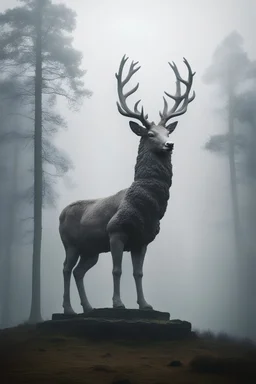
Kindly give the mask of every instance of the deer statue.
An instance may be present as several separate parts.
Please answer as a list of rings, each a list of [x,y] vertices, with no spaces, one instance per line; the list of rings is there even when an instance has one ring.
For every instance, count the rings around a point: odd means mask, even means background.
[[[156,124],[148,121],[148,115],[144,113],[143,107],[139,111],[138,106],[140,100],[136,102],[133,111],[127,106],[127,98],[138,89],[139,83],[132,89],[124,94],[124,87],[140,67],[136,67],[138,63],[132,62],[127,76],[123,79],[123,70],[128,57],[124,56],[121,61],[118,73],[116,75],[119,101],[116,106],[121,115],[140,121],[141,125],[133,121],[129,122],[130,128],[140,139],[136,164],[134,180],[130,187],[105,198],[77,201],[64,208],[59,218],[59,232],[66,254],[63,271],[64,285],[63,307],[65,314],[74,314],[70,299],[70,282],[72,269],[84,313],[92,309],[86,294],[83,281],[85,273],[96,264],[101,253],[111,252],[113,264],[113,308],[125,308],[120,296],[120,280],[122,272],[122,259],[124,251],[129,251],[131,255],[139,309],[154,309],[147,302],[144,297],[142,282],[143,272],[143,264],[148,244],[152,242],[160,230],[160,222],[166,211],[169,198],[169,190],[172,184],[172,153],[174,145],[169,139],[169,135],[173,132],[177,125],[177,121],[167,124],[170,119],[184,114],[187,110],[188,105],[195,97],[195,92],[190,96],[194,73],[184,57],[184,62],[188,70],[188,80],[182,78],[175,63],[169,63],[176,77],[176,95],[165,92],[167,96],[174,100],[174,106],[168,110],[168,104],[164,96],[164,109],[160,113],[160,122]],[[185,92],[181,93],[181,82],[185,87]]]

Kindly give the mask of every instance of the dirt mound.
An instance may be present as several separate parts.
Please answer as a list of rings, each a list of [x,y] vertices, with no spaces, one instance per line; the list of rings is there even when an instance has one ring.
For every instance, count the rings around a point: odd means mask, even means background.
[[[218,382],[218,384],[235,383],[247,384],[254,381],[256,377],[256,349],[251,343],[243,343],[225,338],[196,337],[185,340],[138,342],[130,340],[100,341],[94,341],[57,334],[48,334],[32,327],[26,326],[21,326],[0,332],[0,360],[1,384],[15,383],[38,384],[45,383],[49,384],[96,383],[140,384],[191,383],[204,384]]]

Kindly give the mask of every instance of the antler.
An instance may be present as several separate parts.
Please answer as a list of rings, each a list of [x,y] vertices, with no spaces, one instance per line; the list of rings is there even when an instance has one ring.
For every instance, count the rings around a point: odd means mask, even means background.
[[[169,119],[184,114],[187,110],[188,104],[193,101],[195,97],[195,91],[190,98],[189,95],[192,86],[193,80],[193,76],[195,75],[195,71],[193,74],[189,63],[184,57],[183,60],[188,69],[188,80],[184,80],[181,76],[175,63],[168,63],[173,70],[175,74],[176,78],[176,95],[170,95],[169,93],[165,92],[166,95],[175,101],[174,105],[168,112],[168,104],[165,97],[163,97],[164,101],[164,107],[163,112],[159,112],[161,119],[159,125],[165,125]],[[186,86],[186,90],[182,96],[181,92],[181,82]],[[177,109],[182,101],[183,103],[179,109]]]
[[[119,67],[119,71],[115,75],[117,79],[117,85],[118,93],[120,104],[117,102],[118,111],[124,116],[130,117],[139,120],[146,128],[150,128],[150,124],[148,120],[148,114],[144,115],[144,110],[142,106],[141,111],[138,110],[138,105],[141,100],[137,101],[134,106],[134,112],[128,107],[126,101],[127,97],[136,92],[139,87],[139,83],[132,89],[125,94],[123,92],[124,87],[135,73],[140,69],[140,67],[134,68],[139,62],[132,62],[128,73],[124,80],[122,80],[123,69],[126,62],[128,59],[125,54],[122,59]]]

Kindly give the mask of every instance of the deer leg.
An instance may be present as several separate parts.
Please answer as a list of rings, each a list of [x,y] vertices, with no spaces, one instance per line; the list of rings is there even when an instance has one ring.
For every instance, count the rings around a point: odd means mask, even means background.
[[[113,266],[112,274],[113,276],[113,307],[116,308],[125,308],[124,304],[122,302],[120,295],[120,282],[122,271],[122,262],[124,246],[124,236],[120,234],[112,234],[114,235],[110,235],[110,248],[112,256]]]
[[[80,298],[81,304],[83,308],[83,311],[86,312],[92,309],[92,308],[87,298],[87,296],[85,290],[83,281],[85,273],[90,269],[97,263],[99,256],[97,253],[96,255],[83,257],[83,255],[81,255],[79,262],[73,272],[77,287]]]
[[[144,297],[143,289],[142,285],[143,269],[143,265],[146,252],[147,248],[147,246],[143,246],[140,251],[132,251],[131,253],[133,268],[133,274],[136,286],[137,296],[137,302],[139,305],[139,309],[153,309],[152,306],[147,303]]]
[[[76,249],[72,248],[65,248],[66,250],[66,256],[63,267],[64,288],[63,302],[64,314],[75,314],[75,313],[71,305],[70,296],[70,284],[71,274],[73,269],[76,264],[79,257],[79,254]]]

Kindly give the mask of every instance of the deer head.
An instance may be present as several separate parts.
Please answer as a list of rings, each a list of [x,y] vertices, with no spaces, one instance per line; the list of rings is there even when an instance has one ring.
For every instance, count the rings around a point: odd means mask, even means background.
[[[187,110],[188,104],[195,99],[195,92],[193,92],[192,96],[189,96],[191,89],[195,72],[193,73],[189,64],[185,58],[183,60],[188,69],[188,79],[186,80],[182,78],[175,63],[169,63],[176,77],[176,94],[172,95],[166,92],[165,93],[167,96],[174,100],[174,106],[170,109],[168,108],[168,104],[164,96],[164,107],[162,112],[159,112],[161,118],[158,124],[148,121],[148,114],[144,114],[144,107],[139,111],[138,106],[141,100],[139,100],[135,103],[133,112],[127,105],[126,100],[130,95],[136,92],[139,87],[139,82],[136,86],[126,93],[124,93],[124,86],[128,83],[131,78],[140,68],[135,66],[139,63],[132,61],[127,75],[123,80],[123,69],[128,58],[124,55],[121,61],[118,72],[115,75],[117,79],[117,86],[119,101],[117,103],[118,111],[124,116],[139,120],[142,125],[132,121],[129,122],[130,128],[135,134],[144,138],[153,151],[169,152],[172,151],[174,144],[169,141],[169,135],[173,132],[177,125],[177,121],[167,124],[170,119],[184,114]],[[186,90],[182,95],[181,91],[181,83],[185,84]]]

